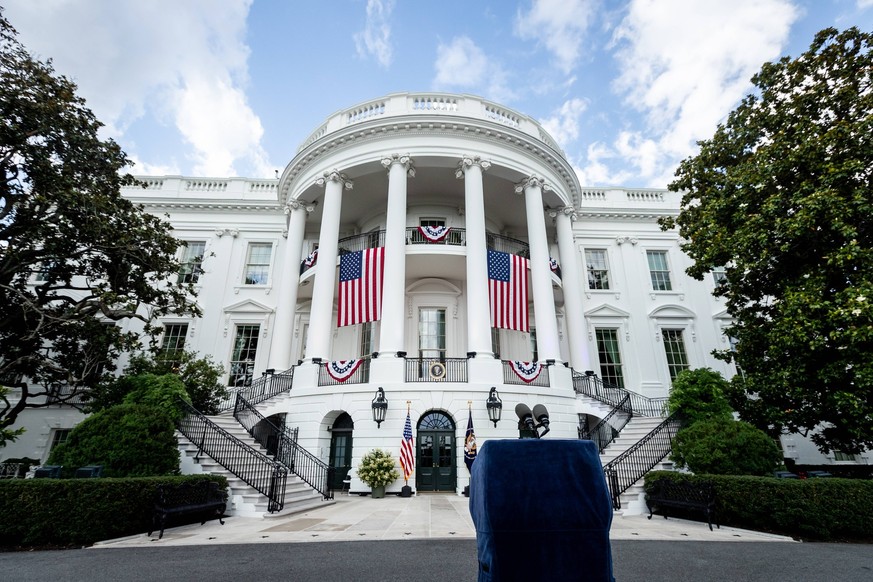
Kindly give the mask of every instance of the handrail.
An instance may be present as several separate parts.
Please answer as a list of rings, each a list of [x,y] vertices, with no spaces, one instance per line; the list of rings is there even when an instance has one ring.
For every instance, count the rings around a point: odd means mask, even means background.
[[[466,246],[466,229],[451,227],[447,235],[442,240],[434,242],[424,237],[421,233],[418,227],[406,227],[406,245],[419,245],[428,244],[458,246]]]
[[[406,366],[405,377],[405,382],[468,382],[468,358],[429,357],[411,358],[404,357]]]
[[[675,415],[671,415],[631,447],[603,467],[604,473],[612,500],[614,509],[621,509],[620,495],[652,469],[672,451],[672,442],[681,425],[679,417]]]
[[[337,241],[339,256],[372,248],[385,247],[385,230],[377,230],[366,233],[363,233],[342,238]]]
[[[635,415],[650,417],[663,417],[667,401],[666,397],[651,398],[602,381],[596,374],[590,373],[583,374],[573,371],[573,385],[576,393],[583,394],[615,407],[627,397],[629,397],[629,410]]]
[[[268,499],[268,512],[272,513],[280,511],[284,508],[285,488],[288,471],[286,467],[233,436],[210,420],[186,402],[182,401],[184,416],[177,424],[178,430],[190,441],[198,447],[196,459],[203,452]]]
[[[530,249],[528,243],[517,239],[487,231],[486,234],[486,245],[488,249],[516,255],[530,259]]]
[[[282,372],[275,373],[268,370],[264,372],[248,386],[234,391],[229,391],[227,396],[217,407],[218,412],[230,411],[234,408],[237,394],[241,394],[252,404],[256,404],[280,394],[291,390],[293,382],[294,366]]]
[[[615,440],[620,432],[633,417],[633,413],[630,409],[629,402],[630,398],[628,394],[619,405],[614,408],[590,430],[580,428],[579,435],[580,439],[590,440],[594,441],[598,447],[598,452],[601,453]],[[620,413],[625,414],[617,421],[610,422],[614,416],[616,416]]]
[[[329,466],[311,453],[298,445],[297,438],[297,430],[290,431],[285,425],[278,427],[265,417],[248,401],[241,394],[237,394],[237,398],[234,410],[234,416],[247,431],[254,438],[267,448],[267,443],[261,442],[265,433],[256,429],[266,425],[266,434],[275,435],[278,439],[276,446],[275,459],[290,471],[312,487],[322,495],[324,499],[333,499],[333,493],[329,477]]]
[[[326,365],[320,364],[318,368],[318,374],[317,385],[320,386],[346,385],[367,383],[369,381],[370,363],[370,356],[364,356],[359,367],[347,378],[343,380],[338,380],[330,375]]]

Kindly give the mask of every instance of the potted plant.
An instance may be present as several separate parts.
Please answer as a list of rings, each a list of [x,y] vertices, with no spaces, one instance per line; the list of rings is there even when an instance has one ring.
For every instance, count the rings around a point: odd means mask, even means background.
[[[394,460],[390,453],[381,449],[373,449],[366,454],[359,465],[357,471],[360,480],[371,487],[373,498],[382,498],[385,494],[385,486],[396,480],[399,476]]]

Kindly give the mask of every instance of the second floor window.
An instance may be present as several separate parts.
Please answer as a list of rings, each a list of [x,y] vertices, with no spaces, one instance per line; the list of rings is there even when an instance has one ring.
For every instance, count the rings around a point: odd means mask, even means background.
[[[667,251],[659,250],[647,250],[647,258],[652,286],[652,289],[656,291],[671,291],[672,287],[669,268],[667,258]]]
[[[247,285],[266,285],[268,281],[269,270],[272,250],[272,243],[250,243],[249,246],[245,270],[244,283]]]
[[[716,288],[727,284],[726,272],[724,267],[714,267],[711,272],[714,284]]]
[[[205,242],[186,241],[182,254],[181,265],[179,273],[179,283],[197,283],[202,272],[202,267],[203,257],[205,250]]]
[[[377,327],[376,327],[375,322],[366,322],[361,325],[360,350],[360,356],[365,357],[369,356],[375,351]]]
[[[188,329],[188,324],[184,323],[177,323],[173,324],[164,324],[164,333],[161,345],[161,350],[164,354],[169,355],[176,354],[183,351]]]
[[[599,249],[585,250],[585,258],[587,270],[588,284],[588,288],[592,290],[606,290],[610,289],[609,275],[606,250]]]

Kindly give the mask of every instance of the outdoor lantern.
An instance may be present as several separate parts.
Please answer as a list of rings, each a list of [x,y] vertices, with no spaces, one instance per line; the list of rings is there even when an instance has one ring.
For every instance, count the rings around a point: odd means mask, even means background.
[[[500,421],[502,412],[502,402],[497,392],[496,387],[492,387],[490,391],[489,396],[486,402],[486,406],[488,411],[489,420],[493,422],[496,428],[498,421]]]
[[[373,420],[377,423],[377,428],[380,428],[381,424],[385,419],[388,403],[383,388],[379,387],[373,400],[372,401]]]

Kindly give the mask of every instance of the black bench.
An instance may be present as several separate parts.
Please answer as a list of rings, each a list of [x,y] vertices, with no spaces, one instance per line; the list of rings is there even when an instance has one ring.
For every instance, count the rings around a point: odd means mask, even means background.
[[[661,510],[667,519],[665,510],[669,508],[697,511],[703,511],[710,529],[712,531],[712,523],[716,515],[716,499],[714,487],[711,483],[694,483],[682,481],[673,481],[665,479],[659,479],[647,494],[646,503],[650,513],[647,519],[651,519],[654,510]],[[716,526],[721,528],[716,518]]]
[[[59,479],[61,476],[61,472],[62,466],[52,465],[43,465],[35,470],[34,478],[48,478]]]
[[[166,524],[169,518],[187,515],[198,515],[201,519],[201,526],[208,520],[217,518],[223,526],[226,507],[226,493],[219,490],[217,482],[202,480],[194,482],[186,482],[179,485],[160,485],[156,491],[152,527],[148,533],[150,537],[155,529],[160,529],[159,539],[162,538]]]

